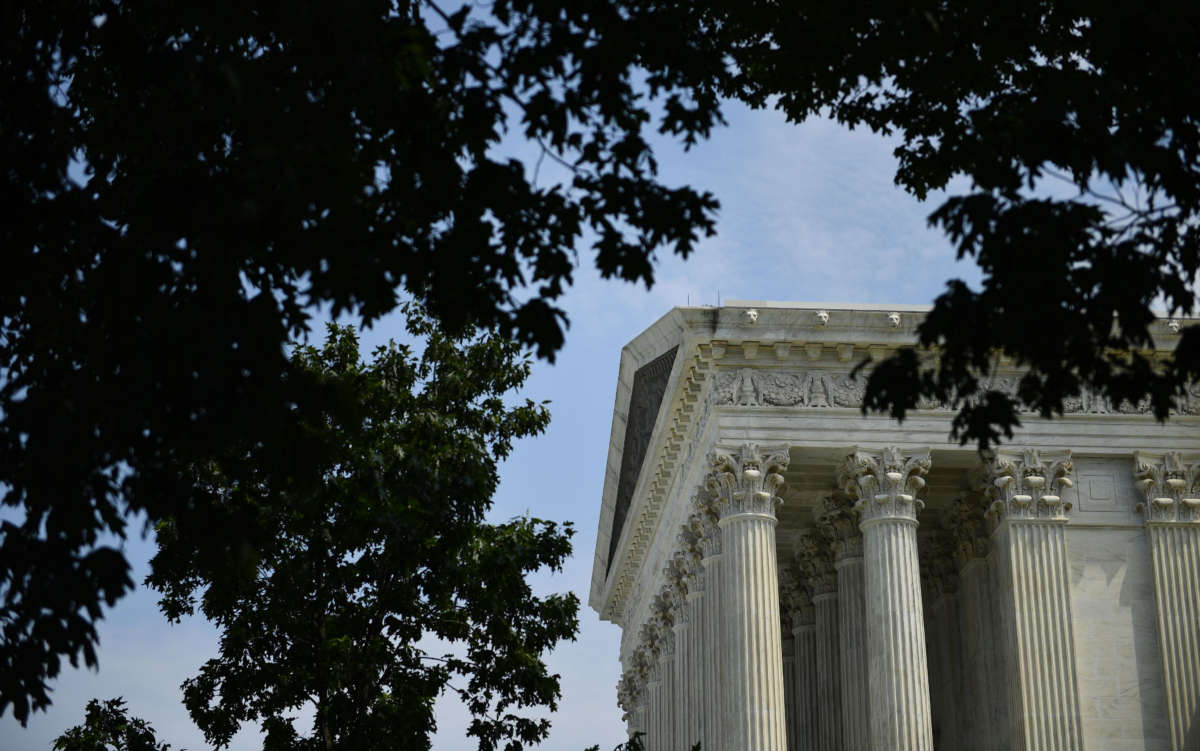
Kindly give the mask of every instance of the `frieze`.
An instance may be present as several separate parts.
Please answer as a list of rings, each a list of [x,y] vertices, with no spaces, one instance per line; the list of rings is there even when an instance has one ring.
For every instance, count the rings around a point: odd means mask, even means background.
[[[824,369],[815,369],[804,371],[742,367],[721,369],[716,374],[711,396],[713,406],[836,408],[862,408],[867,376],[851,377],[850,373]],[[1107,398],[1085,389],[1080,395],[1063,399],[1064,414],[1125,415],[1150,415],[1153,410],[1148,399],[1135,404],[1123,403],[1117,408]],[[985,388],[1005,394],[1018,402],[1018,413],[1031,415],[1037,412],[1021,403],[1017,398],[1020,374],[994,376]],[[1193,384],[1184,395],[1175,414],[1200,415],[1200,384]],[[952,411],[950,403],[924,398],[918,402],[916,409],[934,411]]]

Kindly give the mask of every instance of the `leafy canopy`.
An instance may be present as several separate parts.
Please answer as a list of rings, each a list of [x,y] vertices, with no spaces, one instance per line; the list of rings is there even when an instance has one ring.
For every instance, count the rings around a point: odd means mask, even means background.
[[[525,576],[542,568],[559,569],[570,552],[571,527],[529,518],[493,525],[483,519],[498,481],[496,463],[508,454],[514,439],[541,433],[550,416],[542,405],[509,397],[530,372],[517,344],[498,335],[446,338],[413,307],[408,332],[426,343],[419,354],[406,346],[378,349],[370,362],[361,362],[354,330],[331,325],[323,347],[298,347],[292,362],[331,398],[316,406],[301,405],[297,431],[272,447],[241,440],[195,472],[194,483],[208,492],[207,505],[219,526],[248,522],[259,537],[249,546],[172,518],[160,523],[150,585],[162,592],[161,608],[175,622],[197,609],[220,629],[219,653],[184,683],[185,706],[209,743],[223,748],[246,721],[261,724],[268,749],[429,748],[435,698],[445,690],[457,691],[473,718],[468,731],[483,749],[518,748],[545,738],[550,721],[523,713],[529,707],[555,707],[560,685],[541,660],[549,648],[576,634],[578,601],[574,594],[534,596]],[[297,731],[291,718],[312,708],[314,724],[308,733]],[[286,453],[291,466],[285,473],[263,469],[279,465],[271,453]]]
[[[123,535],[129,510],[193,526],[206,524],[209,499],[185,471],[226,450],[232,436],[269,446],[295,431],[293,406],[313,397],[285,358],[283,345],[305,329],[309,304],[359,311],[368,321],[394,308],[403,291],[421,300],[453,331],[493,326],[552,358],[566,322],[554,302],[571,281],[582,237],[603,275],[650,283],[657,249],[686,254],[712,229],[716,205],[709,194],[660,184],[645,133],[653,127],[692,143],[720,122],[720,96],[781,109],[797,122],[819,113],[899,137],[897,184],[921,198],[961,176],[971,184],[930,216],[984,272],[977,289],[953,280],[920,329],[920,344],[938,357],[905,350],[872,370],[865,405],[902,417],[923,398],[958,406],[955,435],[985,445],[1010,434],[1024,408],[1051,417],[1085,387],[1118,403],[1145,402],[1162,418],[1200,372],[1200,332],[1186,327],[1166,362],[1143,355],[1158,330],[1149,306],[1192,310],[1198,262],[1200,6],[1180,0],[1149,4],[1062,0],[962,3],[928,0],[858,4],[751,0],[666,3],[649,0],[500,0],[485,11],[433,2],[209,2],[205,4],[51,0],[1,9],[0,196],[13,221],[0,224],[7,265],[0,279],[0,467],[4,503],[25,515],[0,527],[0,702],[20,719],[48,703],[47,686],[64,659],[95,665],[95,619],[131,587],[123,556],[99,543],[104,532]],[[570,170],[567,184],[548,184],[492,151],[507,130],[538,143]],[[1015,395],[987,388],[998,353],[1029,370]],[[253,536],[250,526],[233,526],[225,536]]]
[[[702,37],[663,44],[649,31],[674,28],[684,9],[629,9],[608,2],[497,2],[484,15],[464,7],[398,0],[165,3],[142,0],[49,0],[3,4],[0,22],[0,199],[10,220],[0,223],[6,266],[0,282],[0,501],[17,512],[0,526],[0,707],[24,722],[30,710],[49,705],[48,684],[66,660],[95,667],[96,619],[132,587],[127,562],[105,535],[124,536],[131,511],[236,538],[262,539],[252,515],[229,527],[213,527],[210,492],[187,469],[229,452],[231,443],[275,447],[300,429],[296,407],[319,397],[284,355],[287,342],[305,332],[312,307],[358,312],[367,323],[395,308],[402,294],[421,300],[449,332],[494,328],[552,360],[567,321],[555,302],[572,279],[584,235],[602,275],[651,284],[656,250],[688,255],[699,237],[712,233],[716,204],[710,195],[658,182],[646,131],[655,127],[694,140],[716,122],[713,87],[688,83],[697,65],[718,65]],[[565,184],[541,182],[520,163],[493,154],[506,132],[532,140],[570,168]],[[271,447],[260,453],[264,473],[281,477],[290,465],[288,453]],[[662,106],[655,122],[646,87]]]
[[[757,106],[776,106],[797,122],[817,113],[898,136],[896,184],[920,198],[962,176],[971,184],[966,194],[952,196],[931,214],[930,223],[944,229],[962,257],[973,257],[984,274],[978,289],[953,279],[919,328],[919,345],[937,357],[906,349],[871,370],[864,407],[903,416],[923,398],[954,404],[954,436],[986,446],[1012,433],[1023,409],[1051,417],[1085,388],[1121,404],[1146,404],[1163,420],[1200,376],[1200,327],[1183,328],[1172,357],[1163,363],[1148,356],[1155,337],[1170,340],[1170,332],[1150,311],[1156,303],[1176,314],[1194,312],[1200,251],[1200,107],[1194,93],[1200,90],[1200,5],[1179,0],[1151,4],[1062,0],[1019,0],[1001,3],[958,3],[930,0],[863,4],[751,2],[713,3],[730,64],[721,91]],[[988,387],[1000,353],[1028,369],[1015,394]]]
[[[157,741],[153,727],[140,718],[130,716],[122,697],[102,701],[91,699],[86,706],[84,724],[69,729],[56,739],[53,747],[54,751],[168,751],[171,745]]]

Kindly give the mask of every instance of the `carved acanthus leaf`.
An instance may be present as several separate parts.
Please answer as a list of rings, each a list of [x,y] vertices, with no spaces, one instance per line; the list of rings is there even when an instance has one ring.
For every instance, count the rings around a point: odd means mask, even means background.
[[[856,500],[855,506],[863,523],[886,518],[915,520],[917,512],[925,505],[916,495],[925,487],[924,475],[930,470],[931,462],[929,450],[906,454],[896,447],[888,447],[879,452],[857,451],[847,457],[838,474],[844,491]]]
[[[721,541],[721,532],[718,525],[719,517],[719,497],[706,489],[698,492],[695,501],[697,512],[693,515],[694,523],[699,525],[701,555],[703,560],[720,555],[722,550]]]
[[[1072,504],[1062,499],[1062,492],[1074,486],[1070,477],[1073,467],[1070,451],[1046,460],[1036,449],[1023,449],[1019,454],[1012,452],[998,452],[989,464],[987,491],[991,503],[988,512],[998,520],[1009,519],[1066,521]]]
[[[809,594],[806,588],[801,582],[798,573],[787,567],[780,567],[780,600],[782,612],[789,620],[793,629],[802,626],[811,624],[815,622],[815,610]]]
[[[784,484],[783,472],[790,462],[787,446],[761,449],[757,444],[747,443],[735,449],[716,448],[709,457],[712,470],[705,485],[718,496],[720,516],[724,519],[744,514],[767,515],[773,516],[776,508],[782,501],[776,493]]]
[[[802,583],[806,584],[813,598],[822,595],[836,592],[836,573],[833,563],[832,552],[826,542],[812,530],[803,530],[795,538],[795,563]]]
[[[951,539],[953,559],[959,569],[972,560],[985,558],[988,553],[988,538],[985,523],[986,503],[979,493],[971,493],[952,502],[942,521]]]
[[[1185,456],[1178,452],[1170,452],[1160,455],[1134,452],[1136,483],[1146,499],[1135,508],[1143,513],[1147,523],[1200,523],[1200,457]]]
[[[944,528],[933,530],[922,537],[922,544],[919,550],[919,563],[922,586],[926,601],[932,602],[942,595],[956,592],[958,585],[958,571],[954,558],[954,539],[951,533]]]
[[[862,534],[859,528],[859,515],[854,506],[853,498],[839,492],[833,492],[823,498],[814,514],[817,528],[822,535],[831,545],[835,558],[835,563],[846,559],[862,557]]]

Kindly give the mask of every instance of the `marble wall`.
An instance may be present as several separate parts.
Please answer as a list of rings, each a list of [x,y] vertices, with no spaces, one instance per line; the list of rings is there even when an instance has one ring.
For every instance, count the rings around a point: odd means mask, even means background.
[[[1075,618],[1078,681],[1085,745],[1091,751],[1168,751],[1169,747],[1155,616],[1155,607],[1151,560],[1145,531],[1140,528],[1068,527],[1068,539],[1072,607]]]

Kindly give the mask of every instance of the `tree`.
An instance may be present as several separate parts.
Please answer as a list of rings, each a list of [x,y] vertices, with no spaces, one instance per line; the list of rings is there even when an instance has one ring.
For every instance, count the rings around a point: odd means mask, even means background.
[[[140,718],[130,717],[124,701],[120,696],[103,702],[93,699],[88,702],[85,713],[85,723],[68,730],[54,742],[54,751],[169,751],[171,745],[158,742],[153,727]]]
[[[223,748],[244,722],[260,722],[269,749],[427,748],[434,728],[433,702],[445,689],[457,692],[474,718],[468,730],[482,749],[515,748],[544,739],[550,721],[522,715],[524,707],[555,707],[560,685],[541,660],[545,651],[576,634],[578,601],[574,594],[534,596],[525,576],[541,568],[558,569],[570,552],[571,527],[531,518],[492,525],[483,518],[498,481],[496,463],[507,455],[515,439],[540,433],[549,420],[544,406],[528,401],[511,403],[509,394],[523,383],[530,369],[514,342],[495,335],[448,339],[414,307],[409,307],[409,333],[425,342],[421,353],[404,346],[378,349],[370,362],[361,362],[354,330],[331,325],[323,347],[298,347],[291,359],[331,398],[319,405],[300,405],[299,431],[274,446],[241,441],[195,471],[194,483],[208,491],[207,505],[222,524],[249,517],[258,537],[250,547],[235,539],[214,543],[208,531],[171,518],[160,522],[150,584],[161,592],[162,611],[174,622],[197,609],[220,628],[220,652],[184,683],[185,706],[209,743]],[[311,708],[312,733],[298,733],[289,718]],[[288,453],[290,471],[263,470],[280,463],[268,454]]]
[[[0,202],[11,219],[0,224],[6,264],[0,285],[0,498],[16,515],[0,524],[0,713],[10,706],[18,720],[49,704],[48,687],[64,660],[95,666],[95,621],[132,587],[128,564],[112,539],[125,537],[130,513],[251,541],[263,539],[251,516],[217,528],[209,494],[187,469],[227,453],[231,439],[272,447],[297,431],[295,407],[318,397],[285,357],[285,344],[305,332],[313,308],[356,312],[367,323],[394,309],[404,294],[422,300],[450,333],[492,328],[553,358],[567,321],[554,302],[571,281],[584,232],[603,275],[651,284],[657,249],[688,255],[699,236],[712,232],[716,204],[710,195],[660,183],[644,132],[654,124],[647,88],[663,106],[658,127],[687,139],[703,136],[715,122],[715,92],[703,74],[690,84],[682,74],[717,58],[690,54],[706,45],[704,37],[662,44],[647,30],[671,28],[683,9],[645,9],[640,24],[616,4],[499,2],[482,12],[418,1],[157,3],[140,0],[48,0],[5,4],[0,17]],[[543,145],[549,158],[570,166],[566,184],[539,183],[538,173],[493,151],[508,130]],[[285,462],[264,472],[284,473],[289,456],[269,453],[260,459]]]
[[[1119,403],[1144,402],[1163,418],[1200,372],[1200,333],[1185,327],[1170,361],[1149,360],[1142,352],[1158,332],[1149,305],[1159,299],[1177,313],[1195,307],[1200,136],[1196,125],[1198,8],[1180,1],[1149,4],[1034,0],[987,4],[924,0],[862,4],[710,0],[706,2],[502,0],[485,9],[433,2],[251,3],[48,2],[6,5],[1,17],[0,197],[13,221],[0,226],[9,264],[0,280],[0,466],[5,504],[22,510],[24,521],[0,525],[0,712],[11,703],[18,719],[49,702],[46,688],[63,658],[94,664],[95,620],[131,586],[122,555],[102,545],[102,533],[125,534],[125,512],[206,523],[205,493],[186,483],[186,469],[223,450],[230,435],[268,443],[293,431],[291,405],[310,398],[290,370],[282,345],[305,329],[310,304],[357,311],[368,321],[393,308],[402,291],[424,301],[451,331],[493,326],[552,357],[566,321],[554,305],[578,264],[573,245],[586,234],[602,274],[651,283],[658,248],[686,255],[713,226],[714,201],[707,193],[661,185],[644,132],[654,126],[691,144],[719,123],[722,95],[781,109],[797,122],[818,113],[899,136],[897,183],[922,198],[959,175],[972,182],[969,194],[952,197],[930,216],[985,273],[980,289],[953,281],[919,330],[920,345],[938,356],[907,349],[872,369],[865,405],[901,417],[924,398],[958,407],[954,435],[986,445],[1011,433],[1023,408],[1051,417],[1085,387]],[[567,184],[547,184],[492,151],[507,128],[538,144],[570,174]],[[1016,395],[986,386],[998,352],[1028,368]],[[1058,177],[1076,196],[1046,192]]]
[[[864,408],[884,410],[900,418],[924,399],[953,404],[957,411],[952,434],[985,447],[1011,435],[1023,409],[1048,417],[1062,414],[1065,400],[1088,389],[1117,406],[1145,404],[1162,420],[1200,377],[1200,327],[1183,328],[1171,358],[1163,363],[1148,355],[1155,338],[1170,341],[1175,337],[1150,309],[1163,304],[1173,316],[1195,312],[1200,243],[1200,113],[1194,93],[1200,90],[1200,7],[1188,2],[1130,3],[1039,0],[983,4],[922,0],[863,4],[714,3],[730,66],[721,91],[757,106],[776,106],[797,122],[822,111],[845,123],[899,136],[897,184],[922,199],[960,175],[972,183],[967,194],[951,196],[929,216],[984,273],[978,289],[953,279],[918,329],[919,348],[906,348],[871,369]],[[1014,394],[987,385],[1001,353],[1028,370]]]

